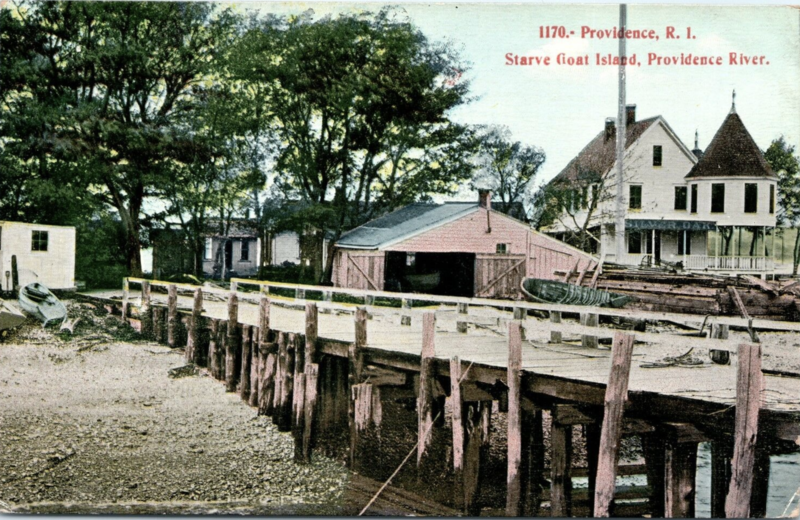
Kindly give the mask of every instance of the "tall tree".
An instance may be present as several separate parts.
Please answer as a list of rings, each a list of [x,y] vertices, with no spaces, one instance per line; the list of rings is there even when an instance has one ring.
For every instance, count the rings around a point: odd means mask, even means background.
[[[764,153],[764,157],[778,177],[778,203],[777,220],[779,225],[797,228],[800,224],[800,158],[795,153],[795,146],[787,143],[782,135],[773,141]],[[800,231],[798,231],[793,249],[793,266],[792,275],[796,277],[800,260]]]
[[[219,46],[232,34],[235,18],[227,11],[215,15],[213,5],[201,3],[121,2],[44,2],[20,5],[14,12],[13,27],[19,38],[14,58],[21,80],[3,84],[4,107],[2,137],[7,139],[5,149],[23,161],[36,160],[41,170],[60,160],[79,166],[80,178],[94,187],[95,196],[118,212],[125,232],[125,255],[131,275],[141,275],[140,256],[145,199],[154,194],[155,185],[176,159],[176,141],[182,134],[171,131],[177,117],[191,108],[190,90],[207,79]],[[7,15],[3,17],[3,24],[12,25]]]

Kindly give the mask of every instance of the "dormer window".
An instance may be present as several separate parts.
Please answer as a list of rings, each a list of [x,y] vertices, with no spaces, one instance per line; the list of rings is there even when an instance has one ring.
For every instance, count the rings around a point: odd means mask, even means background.
[[[744,213],[757,213],[758,186],[754,183],[745,183],[744,198]]]
[[[660,145],[654,145],[653,148],[653,166],[662,166],[662,146]]]
[[[634,210],[640,210],[642,207],[642,185],[629,185],[629,209]]]
[[[725,184],[721,183],[716,183],[711,185],[711,213],[724,213],[725,209]]]

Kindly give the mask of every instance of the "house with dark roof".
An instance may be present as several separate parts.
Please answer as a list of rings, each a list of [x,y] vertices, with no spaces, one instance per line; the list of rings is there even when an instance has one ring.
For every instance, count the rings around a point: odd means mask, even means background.
[[[626,136],[623,179],[625,255],[617,259],[614,214],[616,206],[616,125],[614,119],[607,119],[605,127],[549,184],[576,195],[561,206],[558,217],[545,231],[564,240],[576,235],[576,228],[583,228],[591,239],[587,249],[598,254],[607,261],[625,265],[649,265],[670,262],[691,270],[711,270],[723,272],[764,272],[773,268],[770,243],[774,240],[776,178],[733,106],[705,152],[699,150],[697,133],[694,150],[689,150],[661,116],[636,121],[635,105],[628,105],[626,112]]]
[[[333,280],[335,286],[360,289],[411,292],[470,297],[521,298],[520,283],[526,277],[557,279],[556,271],[564,272],[574,268],[585,269],[598,263],[595,257],[533,230],[528,224],[492,209],[490,191],[481,191],[478,202],[453,202],[441,204],[419,203],[411,204],[356,228],[343,235],[335,245]]]

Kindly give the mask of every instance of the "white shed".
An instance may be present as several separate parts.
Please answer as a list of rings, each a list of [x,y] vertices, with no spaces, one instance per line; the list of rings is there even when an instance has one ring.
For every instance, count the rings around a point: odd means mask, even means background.
[[[12,290],[12,258],[16,256],[16,262],[20,287],[37,281],[52,289],[75,289],[76,231],[74,227],[35,224],[6,221],[0,221],[0,286],[5,290]]]

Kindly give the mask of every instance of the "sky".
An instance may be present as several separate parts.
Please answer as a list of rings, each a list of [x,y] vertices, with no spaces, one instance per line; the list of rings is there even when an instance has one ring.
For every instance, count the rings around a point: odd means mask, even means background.
[[[581,38],[582,26],[597,30],[612,30],[619,22],[619,5],[568,4],[564,5],[481,3],[420,3],[390,4],[402,8],[415,25],[432,40],[452,42],[471,66],[463,76],[471,81],[471,94],[478,99],[453,111],[453,118],[462,123],[507,125],[515,140],[542,148],[548,157],[540,173],[541,180],[551,179],[602,129],[606,118],[617,116],[618,67],[595,64],[596,54],[617,54],[618,39]],[[697,130],[700,148],[705,149],[731,108],[732,90],[736,91],[736,110],[762,150],[781,134],[800,149],[800,9],[784,6],[742,6],[636,5],[627,6],[628,28],[654,31],[660,38],[627,40],[627,55],[636,54],[642,64],[627,67],[627,103],[636,104],[638,120],[661,114],[691,150]],[[381,9],[383,3],[285,2],[253,2],[234,3],[237,9],[256,9],[263,13],[297,14],[312,8],[316,17]],[[722,66],[647,65],[649,52],[666,57],[687,54],[722,57]],[[507,53],[551,59],[551,65],[516,66],[506,64]],[[570,38],[540,38],[540,26],[562,26]],[[572,57],[589,56],[589,65],[556,65],[559,53]],[[730,64],[729,52],[757,58],[763,64]],[[678,39],[666,39],[667,26],[673,26]],[[695,38],[686,39],[687,26]]]

